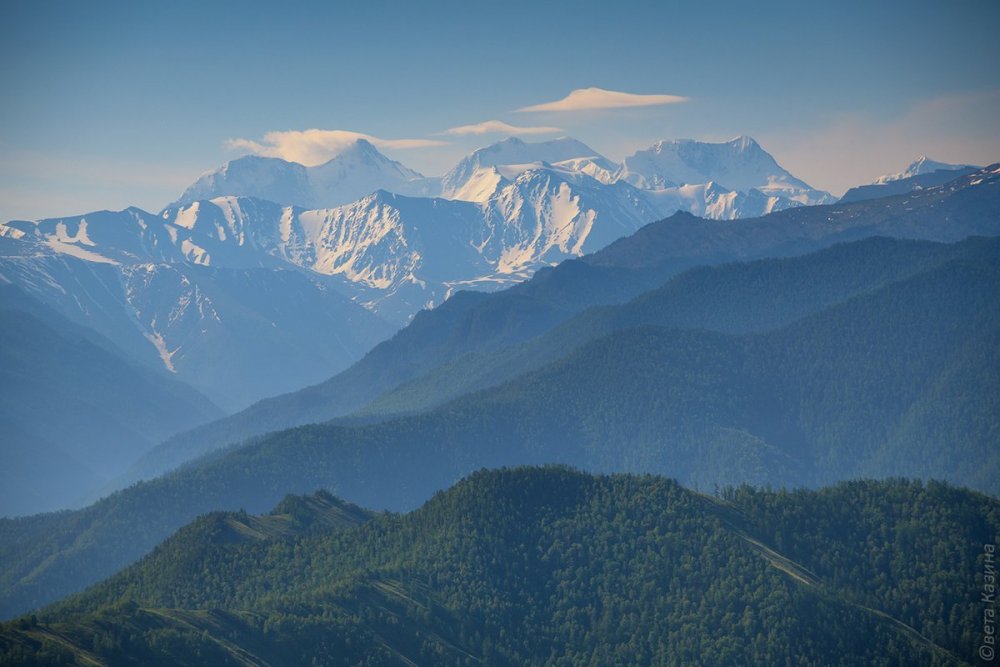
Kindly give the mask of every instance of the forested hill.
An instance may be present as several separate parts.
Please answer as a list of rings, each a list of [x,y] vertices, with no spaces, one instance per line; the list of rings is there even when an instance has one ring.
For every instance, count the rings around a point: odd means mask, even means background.
[[[282,532],[219,540],[217,525],[272,522],[285,516],[210,515],[181,531],[147,558],[85,593],[0,628],[0,660],[3,664],[370,665],[394,664],[491,665],[715,665],[738,664],[846,665],[953,665],[974,663],[981,638],[983,547],[1000,539],[1000,501],[944,484],[901,481],[844,483],[821,491],[769,492],[741,488],[712,499],[655,476],[588,476],[562,467],[478,472],[408,515],[384,515],[331,525],[313,533]]]

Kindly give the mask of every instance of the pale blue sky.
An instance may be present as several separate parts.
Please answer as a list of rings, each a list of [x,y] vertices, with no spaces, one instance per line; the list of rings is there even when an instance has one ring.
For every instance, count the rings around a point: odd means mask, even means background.
[[[499,2],[232,3],[228,2],[56,2],[8,0],[0,6],[0,219],[68,214],[130,205],[157,210],[200,173],[240,154],[227,147],[227,139],[261,140],[267,132],[316,128],[360,132],[384,139],[429,139],[445,146],[383,150],[423,173],[438,174],[471,149],[504,137],[502,133],[467,136],[440,135],[447,129],[494,119],[520,126],[557,127],[578,138],[615,159],[659,139],[687,137],[716,140],[746,133],[757,138],[785,167],[816,186],[836,192],[902,167],[921,153],[941,160],[983,163],[1000,160],[1000,1],[816,3]],[[560,99],[576,88],[690,97],[685,103],[616,110],[520,113],[513,110]]]

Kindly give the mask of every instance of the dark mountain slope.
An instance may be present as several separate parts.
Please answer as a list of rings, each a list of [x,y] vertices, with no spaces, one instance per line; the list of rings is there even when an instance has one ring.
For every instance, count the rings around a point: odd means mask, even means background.
[[[97,332],[138,362],[166,372],[193,386],[226,410],[240,410],[258,399],[322,380],[359,359],[371,346],[389,336],[396,329],[338,292],[339,280],[298,270],[281,270],[269,267],[216,268],[156,257],[136,258],[125,252],[123,265],[93,262],[52,253],[44,242],[18,242],[21,246],[10,247],[11,239],[0,238],[0,282],[12,282],[68,319]],[[133,219],[131,213],[109,214],[104,224],[112,229]]]
[[[522,343],[491,351],[470,353],[384,394],[360,411],[363,416],[378,416],[410,413],[428,409],[469,392],[491,387],[565,356],[584,343],[620,329],[648,325],[702,329],[737,334],[758,332],[782,326],[843,300],[930,269],[957,258],[997,256],[1000,240],[974,239],[949,245],[874,237],[867,240],[834,246],[808,255],[692,269],[623,305],[590,308],[542,335]]]
[[[868,184],[855,187],[847,191],[838,203],[846,203],[905,194],[918,190],[940,186],[959,178],[979,171],[979,168],[970,166],[953,169],[940,169],[933,172],[915,175],[910,177],[884,183]]]
[[[0,285],[0,439],[5,443],[0,455],[0,515],[26,514],[68,506],[107,483],[164,437],[219,416],[220,412],[209,400],[184,384],[132,361],[97,333],[72,323],[12,285]]]
[[[252,522],[247,515],[208,515],[181,531],[145,559],[87,592],[24,620],[0,626],[0,655],[6,664],[50,664],[60,657],[80,664],[91,658],[116,664],[394,664],[774,664],[823,665],[970,664],[976,659],[973,629],[983,612],[967,588],[982,568],[975,555],[1000,535],[1000,507],[995,499],[939,484],[857,482],[815,492],[775,493],[744,489],[728,492],[725,500],[705,497],[658,477],[594,477],[559,468],[479,472],[405,516],[383,515],[352,527],[338,527],[307,535],[219,541],[214,527],[221,521]],[[906,558],[907,567],[894,567],[887,555]]]

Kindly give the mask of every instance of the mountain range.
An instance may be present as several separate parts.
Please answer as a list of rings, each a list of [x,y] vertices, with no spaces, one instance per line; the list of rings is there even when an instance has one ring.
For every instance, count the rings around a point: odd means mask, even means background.
[[[274,158],[244,157],[198,180],[177,203],[155,215],[136,208],[39,221],[13,221],[0,225],[0,279],[17,285],[72,320],[91,327],[143,362],[164,367],[227,410],[323,380],[356,360],[370,344],[389,335],[421,309],[441,303],[459,289],[494,290],[523,280],[540,268],[599,249],[678,208],[717,218],[756,214],[832,200],[787,173],[752,139],[741,137],[727,143],[662,142],[615,165],[580,142],[567,138],[531,144],[512,138],[470,154],[432,188],[424,178],[381,155],[370,143],[361,139],[324,165],[305,167]],[[453,198],[398,195],[382,188],[334,208],[306,209],[301,205],[331,204],[378,185],[409,192],[418,180],[423,192],[441,192]],[[249,359],[286,370],[278,375],[233,359]],[[280,302],[304,306],[275,311],[273,294],[286,294]],[[234,278],[253,274],[252,282]]]
[[[0,667],[993,667],[1000,648],[1000,128],[988,108],[1000,102],[1000,1],[866,3],[466,2],[1,2],[0,113]]]
[[[359,139],[325,164],[311,168],[274,158],[244,156],[198,179],[179,200],[156,215],[137,208],[34,221],[0,223],[0,280],[16,285],[71,320],[94,329],[143,363],[164,368],[227,410],[237,410],[257,400],[316,383],[355,362],[366,349],[409,321],[421,309],[439,304],[459,289],[494,290],[522,281],[538,269],[597,250],[682,206],[710,216],[731,217],[828,200],[792,177],[750,138],[719,144],[681,142],[668,161],[662,142],[655,149],[657,158],[616,165],[580,142],[566,138],[536,144],[511,138],[470,154],[441,180],[427,179],[380,154],[371,143]],[[743,192],[712,182],[691,185],[689,181],[724,177]],[[648,185],[654,189],[635,188],[628,179]]]
[[[0,661],[13,664],[193,662],[296,663],[304,660],[522,664],[545,654],[589,661],[690,663],[766,656],[770,662],[963,664],[973,657],[965,628],[979,610],[955,597],[975,567],[948,552],[996,538],[994,499],[949,484],[997,495],[996,414],[1000,413],[1000,310],[1000,164],[981,169],[917,162],[904,174],[855,189],[838,203],[786,172],[751,139],[723,143],[661,142],[616,164],[571,138],[531,144],[511,139],[473,153],[441,179],[426,179],[360,142],[318,168],[248,156],[202,178],[176,203],[155,214],[136,209],[0,225],[0,314],[4,318],[2,434],[5,442],[3,513],[85,505],[77,509],[0,520],[0,615],[7,617],[53,605],[0,627]],[[885,567],[886,553],[925,553],[907,568]],[[698,584],[722,571],[732,584],[718,595]],[[605,547],[573,556],[584,533]],[[724,591],[739,597],[739,622],[726,611]],[[692,636],[692,622],[732,629]],[[821,491],[761,492],[747,487],[813,488]],[[54,480],[64,480],[60,493],[32,493]],[[931,512],[936,530],[912,529]],[[672,578],[652,588],[646,570]]]
[[[752,139],[741,137],[725,143],[661,142],[617,165],[576,139],[564,138],[532,144],[512,137],[471,153],[440,179],[428,179],[387,159],[363,139],[322,165],[308,168],[271,158],[242,157],[201,178],[165,215],[190,214],[198,200],[241,197],[269,200],[283,205],[283,212],[261,226],[281,230],[280,239],[271,244],[281,256],[299,266],[344,279],[354,298],[393,323],[405,323],[420,308],[442,302],[457,289],[494,289],[519,282],[539,268],[598,249],[648,223],[683,209],[710,218],[750,217],[798,205],[833,202],[833,198],[794,178]],[[342,181],[317,176],[324,172],[349,173],[366,188],[336,195],[316,184]],[[287,173],[296,173],[295,185],[285,184]]]
[[[665,190],[679,196],[681,187],[701,186],[702,200],[698,202],[689,188],[687,204],[707,211],[718,197],[735,193],[763,195],[774,211],[798,204],[833,203],[834,197],[813,188],[784,170],[754,139],[742,135],[727,142],[713,143],[690,140],[661,141],[624,159],[619,165],[585,144],[570,137],[530,143],[513,136],[469,154],[441,178],[428,178],[382,155],[372,144],[362,138],[347,146],[324,164],[308,167],[276,158],[243,156],[203,175],[169,208],[223,196],[247,196],[303,208],[332,208],[355,201],[379,189],[399,194],[483,202],[509,182],[512,176],[531,168],[552,168],[584,175],[606,185],[625,182],[663,202]],[[770,211],[731,209],[722,218],[746,217]],[[662,204],[661,216],[690,208]]]
[[[785,171],[753,139],[741,137],[727,143],[663,142],[617,165],[576,139],[564,138],[531,144],[513,137],[473,152],[435,183],[387,159],[363,139],[320,166],[308,168],[271,158],[242,157],[203,177],[164,216],[190,215],[200,199],[250,197],[282,203],[284,211],[259,225],[272,230],[272,253],[314,271],[343,278],[357,300],[393,323],[405,323],[419,308],[440,303],[457,289],[494,289],[520,281],[541,267],[600,248],[650,222],[680,210],[723,219],[760,215],[792,206],[832,202],[833,198],[808,186]],[[342,181],[318,176],[324,172],[352,173],[353,182],[365,182],[364,195],[351,200],[361,189],[339,194],[316,184]],[[297,208],[313,209],[320,201],[325,208],[300,212]],[[286,183],[288,173],[297,174],[293,184]]]
[[[528,368],[509,363],[507,373],[453,364],[463,354],[479,354],[539,335],[589,306],[622,302],[656,286],[680,270],[700,264],[805,251],[842,240],[876,234],[949,241],[971,234],[991,234],[995,169],[971,173],[942,186],[916,191],[886,205],[860,202],[829,207],[801,207],[734,225],[679,215],[647,228],[630,240],[611,242],[622,230],[606,235],[607,249],[539,274],[537,279],[495,297],[465,293],[418,317],[410,328],[351,367],[368,347],[391,334],[392,328],[350,298],[377,301],[379,281],[411,288],[408,299],[419,301],[428,285],[456,278],[455,258],[463,256],[477,270],[490,270],[484,256],[490,243],[510,251],[516,241],[487,240],[481,254],[452,234],[457,229],[474,230],[483,203],[407,197],[380,191],[347,209],[366,209],[369,215],[353,215],[343,209],[308,211],[250,198],[225,197],[149,214],[136,209],[51,220],[0,224],[0,276],[63,317],[87,327],[133,363],[182,382],[228,412],[268,399],[231,417],[191,431],[186,430],[218,412],[187,411],[172,422],[176,427],[137,434],[127,446],[117,434],[106,439],[123,455],[110,467],[36,504],[3,506],[7,514],[67,506],[87,495],[162,473],[197,455],[267,431],[345,416],[362,409],[365,416],[411,409],[411,401],[379,396],[431,373],[424,382],[441,383],[452,363],[449,397]],[[590,177],[550,167],[518,174],[504,192],[516,193],[543,174],[550,193],[572,184],[586,202],[579,184],[599,184]],[[23,451],[71,451],[84,447],[64,429],[59,437],[32,435],[13,424],[9,433]],[[436,221],[439,229],[418,228],[394,237],[369,223],[391,210]],[[552,159],[590,150],[563,140],[536,145]],[[535,144],[503,143],[517,160]],[[501,150],[491,158],[478,155],[470,162],[480,165],[505,159]],[[430,407],[442,392],[425,390],[421,407]],[[617,183],[592,191],[595,199],[622,185]],[[370,284],[361,297],[357,289],[362,280]],[[348,220],[363,220],[359,227],[347,227]],[[624,196],[621,211],[635,202]],[[488,204],[498,209],[510,198]],[[553,260],[563,252],[550,246]]]

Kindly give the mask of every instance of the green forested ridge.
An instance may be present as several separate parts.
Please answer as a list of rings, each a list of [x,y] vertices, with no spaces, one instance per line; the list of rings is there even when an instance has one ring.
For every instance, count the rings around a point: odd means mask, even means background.
[[[942,244],[875,237],[857,242],[841,244],[807,255],[692,269],[622,305],[591,308],[555,327],[552,331],[514,346],[468,353],[384,394],[360,411],[363,416],[401,414],[428,409],[469,392],[493,386],[563,357],[580,345],[620,329],[650,325],[700,329],[737,334],[764,331],[782,326],[836,303],[963,257],[974,258],[996,255],[997,240],[977,238],[954,244]]]
[[[348,370],[318,385],[261,402],[242,412],[171,439],[160,446],[127,477],[128,481],[152,477],[209,451],[263,433],[302,424],[326,421],[358,410],[383,393],[469,353],[483,353],[535,337],[592,305],[621,303],[659,285],[686,268],[743,259],[797,255],[841,242],[876,236],[955,242],[972,235],[1000,235],[1000,173],[993,167],[952,181],[944,186],[893,197],[830,206],[800,207],[740,222],[705,220],[683,212],[649,225],[595,253],[537,273],[532,279],[511,289],[489,295],[462,293],[432,311],[418,314],[411,324]]]
[[[777,330],[740,336],[657,327],[622,330],[588,344],[559,361],[501,386],[457,400],[427,413],[366,426],[310,426],[277,433],[249,446],[219,453],[159,479],[138,485],[78,512],[0,522],[2,609],[8,616],[51,601],[128,565],[184,523],[209,510],[241,508],[260,513],[287,493],[325,488],[362,506],[408,510],[478,467],[561,462],[601,471],[651,471],[678,477],[683,483],[705,489],[746,482],[784,486],[821,485],[859,476],[907,475],[948,480],[997,493],[999,386],[996,358],[1000,333],[995,295],[1000,291],[1000,262],[996,261],[996,242],[983,242],[993,253],[961,258],[845,301]]]
[[[980,638],[982,609],[975,589],[981,582],[983,544],[995,544],[1000,534],[1000,501],[943,484],[896,480],[843,483],[820,491],[770,492],[741,487],[712,499],[658,476],[591,476],[561,467],[478,472],[408,515],[387,514],[306,534],[291,533],[217,540],[218,524],[253,522],[247,514],[214,514],[197,520],[138,563],[80,595],[0,627],[0,661],[6,664],[87,664],[277,664],[717,665],[724,664],[827,665],[972,664]]]
[[[934,481],[925,483],[895,479],[882,482],[849,482],[818,491],[798,491],[773,494],[745,487],[728,492],[725,497],[752,519],[756,536],[793,561],[807,563],[816,576],[840,589],[849,591],[848,598],[856,604],[879,608],[941,646],[957,640],[962,647],[976,647],[982,640],[983,607],[971,603],[971,595],[981,602],[984,545],[996,545],[1000,505],[997,500]]]

